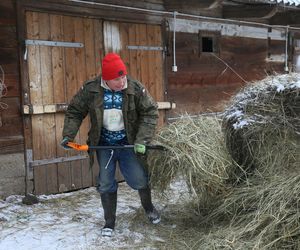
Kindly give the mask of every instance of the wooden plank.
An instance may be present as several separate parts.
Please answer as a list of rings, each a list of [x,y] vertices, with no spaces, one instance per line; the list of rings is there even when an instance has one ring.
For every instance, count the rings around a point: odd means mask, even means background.
[[[96,72],[95,53],[95,49],[94,30],[93,23],[92,19],[84,19],[85,41],[84,40],[86,57],[87,79],[91,79],[96,77]]]
[[[20,152],[20,153],[23,152],[24,148],[24,140],[23,136],[19,135],[15,136],[0,137],[0,155],[3,154],[8,154]]]
[[[53,89],[52,66],[52,61],[51,48],[47,46],[40,46],[41,77],[42,91],[42,104],[53,103]],[[41,142],[41,147],[38,149],[41,151],[41,155],[46,159],[56,157],[56,151],[55,128],[55,118],[53,114],[45,114],[40,117],[43,121],[43,136],[40,138]],[[46,183],[47,193],[58,193],[57,180],[57,164],[49,164],[46,168]],[[50,40],[50,21],[49,14],[45,13],[39,13],[39,39],[46,40]],[[35,153],[33,151],[33,156]]]
[[[0,4],[0,10],[1,8],[0,15],[0,24],[11,24],[15,25],[16,21],[16,14],[14,6],[14,1],[9,1],[5,0],[7,1],[1,1]]]
[[[104,47],[103,42],[104,44],[103,34],[103,30],[102,32],[103,27],[103,23],[101,20],[95,19],[94,20],[94,25],[95,49],[96,70],[96,75],[100,75],[101,73],[101,66],[102,60],[104,56]]]
[[[22,119],[19,108],[20,106],[20,99],[17,97],[8,97],[0,100],[0,105],[7,108],[4,109],[0,108],[0,138],[3,137],[9,136],[22,135]]]
[[[63,48],[59,47],[51,47],[52,64],[53,80],[53,103],[62,103],[66,101],[65,96],[64,71],[64,52]],[[64,114],[55,114],[55,129],[56,151],[56,157],[61,157],[68,156],[63,148],[58,145],[62,139],[61,134],[62,134],[62,130],[64,119]],[[50,39],[57,41],[63,41],[62,28],[62,16],[56,15],[50,15]],[[57,193],[60,189],[61,179],[60,180],[61,173],[65,174],[68,170],[70,163],[57,163]]]
[[[28,65],[30,88],[30,97],[32,103],[38,105],[42,104],[43,97],[42,93],[41,72],[40,48],[37,46],[32,46],[28,48]],[[42,147],[42,143],[41,139],[43,136],[43,120],[40,114],[32,117],[32,149],[34,153],[33,157],[34,160],[41,159],[42,155],[40,149]],[[31,12],[27,12],[27,16],[26,20],[27,26],[27,39],[39,39],[39,17],[38,13]],[[36,167],[34,170],[34,188],[37,193],[46,193],[47,189],[45,184],[46,182],[46,168]]]
[[[74,156],[67,157],[49,158],[50,159],[37,160],[30,162],[30,164],[32,167],[37,166],[42,166],[49,167],[44,165],[48,165],[52,163],[58,163],[63,162],[76,161],[80,160],[85,159],[89,156],[87,155],[76,155]]]
[[[104,23],[100,20],[96,20],[95,18],[94,23],[94,35],[95,43],[94,41],[95,49],[95,60],[96,62],[95,67],[96,67],[95,71],[96,75],[100,75],[102,70],[102,68],[101,63],[104,56],[104,49],[105,51],[104,45],[103,24]],[[90,162],[86,161],[85,166],[85,170],[90,169],[87,171],[92,171],[92,184],[90,185],[97,185],[97,181],[99,173],[99,166],[97,161],[96,158],[92,168],[89,167],[89,163]],[[86,128],[86,134],[90,127],[86,125],[85,130]],[[87,124],[87,123],[88,122],[84,123]]]
[[[76,55],[75,48],[65,48],[65,73],[66,77],[65,79],[67,99],[69,102],[78,90],[76,71],[76,59],[77,61]],[[81,162],[71,162],[69,170],[69,177],[65,176],[65,187],[69,190],[78,189],[81,185]],[[75,36],[74,17],[64,16],[63,19],[63,32],[65,41],[75,41]],[[78,153],[70,150],[68,153],[69,156],[73,156]],[[79,134],[75,137],[75,141],[79,141]]]
[[[86,68],[87,66],[85,62],[85,48],[78,48],[75,50],[76,54],[76,73],[77,89],[79,89],[87,78],[87,72]],[[92,172],[88,165],[88,159],[87,159],[80,162],[81,166],[81,181],[80,183],[81,187],[87,187],[92,185]],[[85,19],[81,18],[75,18],[74,22],[75,32],[75,41],[84,43],[85,41],[85,33],[83,21]],[[79,133],[79,143],[84,144],[86,143],[87,136],[89,125],[89,123],[87,119],[85,119],[80,128]],[[79,183],[77,183],[78,187]]]
[[[133,78],[138,79],[137,61],[137,51],[135,50],[130,50],[129,53],[129,72],[128,72]],[[129,45],[136,45],[136,24],[129,24],[128,33],[128,41]]]
[[[120,52],[120,57],[121,57],[123,61],[126,66],[127,70],[127,72],[130,72],[130,53],[127,47],[129,44],[129,28],[130,24],[126,23],[120,23],[119,28],[120,38],[121,42],[121,46],[122,50]]]
[[[165,100],[165,86],[164,79],[165,81],[164,73],[165,75],[164,68],[163,51],[155,51],[154,53],[154,57],[153,61],[154,61],[153,65],[154,71],[153,75],[155,79],[154,82],[155,82],[156,94],[156,99],[159,103]],[[162,46],[163,48],[162,33],[161,26],[155,25],[154,28],[154,32],[153,30],[154,36],[154,44],[157,46]],[[165,116],[166,112],[164,110],[160,110],[159,113],[159,117],[158,124],[159,128],[165,124]],[[175,108],[172,105],[171,106],[171,108]]]
[[[147,88],[153,98],[157,101],[158,101],[158,97],[157,88],[160,81],[161,80],[156,77],[156,67],[159,67],[159,65],[155,65],[155,59],[156,55],[155,51],[151,50],[147,51],[144,51],[145,57],[147,58],[146,63],[144,66],[147,70],[147,76],[148,80],[147,84]],[[156,46],[154,39],[154,32],[155,26],[151,25],[146,25],[146,32],[147,36],[143,39],[145,39],[145,43],[149,46]]]
[[[149,56],[152,51],[141,50],[140,57],[141,76],[140,80],[145,86],[152,96],[155,95],[155,87],[154,89],[152,84],[152,86],[151,87],[150,80],[149,63],[151,63],[150,60]],[[149,25],[143,24],[139,24],[138,27],[137,38],[139,41],[139,45],[143,46],[147,46],[148,44],[147,37],[149,36],[147,26]],[[155,96],[153,97],[155,100]]]
[[[137,50],[136,60],[137,76],[137,80],[141,81],[147,88],[146,82],[143,82],[143,71],[142,62],[143,54],[142,56],[143,51],[141,50]],[[140,30],[141,32],[143,24],[136,24],[135,27],[135,37],[136,45],[141,45]],[[144,32],[146,32],[145,30]]]
[[[135,12],[133,14],[132,10],[122,10],[114,8],[109,8],[101,6],[85,4],[74,4],[69,1],[63,0],[66,3],[62,3],[62,0],[55,0],[39,1],[27,0],[22,2],[22,6],[31,9],[47,11],[54,13],[66,13],[69,15],[84,17],[100,17],[106,20],[110,20],[112,21],[116,20],[116,16],[120,21],[135,22],[149,22],[158,24],[166,17],[161,14],[157,14],[141,12]],[[146,6],[143,1],[136,1],[130,6],[136,6],[136,4]],[[163,4],[159,4],[157,8],[164,9]]]
[[[97,53],[95,44],[96,42],[94,34],[94,30],[95,30],[94,24],[95,24],[92,19],[85,19],[84,22],[84,27],[85,31],[84,36],[85,52],[86,74],[88,79],[94,78],[96,75],[97,70],[96,65],[96,59],[95,54]],[[95,160],[95,163],[92,168],[92,185],[96,185],[98,173],[98,165]],[[99,22],[97,25],[98,29],[99,27]],[[100,49],[99,46],[98,49]]]
[[[1,25],[0,28],[0,47],[3,48],[17,48],[16,28],[16,26],[14,25]]]

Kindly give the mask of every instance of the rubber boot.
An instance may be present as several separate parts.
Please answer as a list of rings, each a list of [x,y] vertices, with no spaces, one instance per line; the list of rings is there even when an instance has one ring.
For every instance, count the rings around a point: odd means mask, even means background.
[[[115,226],[116,215],[117,199],[117,192],[114,193],[105,193],[101,194],[101,200],[104,213],[105,224],[102,230],[102,235],[111,237]]]
[[[158,212],[155,208],[152,203],[151,195],[151,191],[149,187],[146,188],[138,190],[139,195],[141,199],[141,203],[148,217],[149,221],[153,224],[157,224],[161,221],[160,216]]]

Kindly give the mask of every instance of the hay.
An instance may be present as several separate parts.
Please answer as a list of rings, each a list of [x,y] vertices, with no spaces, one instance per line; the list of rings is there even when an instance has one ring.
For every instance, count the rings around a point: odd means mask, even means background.
[[[216,223],[219,221],[227,221],[228,228],[234,228],[235,241],[236,247],[243,242],[243,246],[248,245],[247,249],[298,249],[300,242],[300,214],[299,210],[300,200],[300,176],[291,176],[284,178],[275,178],[271,181],[267,183],[256,183],[250,186],[245,186],[234,188],[231,194],[226,197],[221,205],[210,214],[205,220]]]
[[[300,159],[299,155],[300,143],[299,145],[300,133],[300,79],[298,74],[291,74],[269,77],[247,87],[233,98],[233,104],[224,112],[223,127],[227,147],[232,157],[247,173],[251,173],[255,169],[261,172],[265,176],[271,176],[274,174],[281,174],[289,169],[293,169],[299,166]],[[243,171],[238,174],[243,176]]]
[[[188,219],[184,225],[184,219],[178,233],[174,232],[174,242],[170,243],[182,249],[176,242],[183,240],[189,249],[300,249],[300,174],[300,74],[289,74],[270,77],[248,86],[235,96],[231,106],[225,110],[221,127],[218,118],[200,117],[194,120],[186,117],[162,129],[155,140],[169,149],[166,153],[158,155],[153,155],[150,162],[153,185],[162,190],[166,188],[172,179],[182,176],[187,182],[191,190],[199,197],[196,201],[204,206],[199,215],[191,209],[194,204],[185,204],[191,210],[187,210],[186,218],[191,218],[193,213],[197,215],[192,226]],[[182,228],[184,232],[184,236],[179,235]]]
[[[148,158],[148,162],[150,167],[151,179],[151,183],[154,188],[161,190],[165,190],[169,187],[170,182],[179,176],[185,180],[188,185],[191,192],[196,195],[200,204],[206,208],[214,203],[211,199],[218,200],[217,197],[226,193],[226,183],[229,177],[233,165],[230,156],[226,150],[223,135],[221,129],[221,124],[219,119],[215,117],[201,117],[194,119],[187,115],[175,122],[162,128],[155,139],[154,143],[158,143],[167,148],[166,152],[151,151]]]
[[[238,176],[236,183],[240,184],[231,188],[231,193],[224,197],[221,205],[207,216],[207,221],[222,222],[227,221],[230,228],[234,228],[234,249],[299,249],[300,243],[300,214],[299,210],[300,192],[300,149],[300,86],[299,75],[293,74],[280,76],[270,77],[246,88],[235,97],[231,106],[226,110],[223,121],[223,129],[228,149],[233,159],[243,168],[237,168],[235,172]],[[243,177],[244,183],[239,177]]]

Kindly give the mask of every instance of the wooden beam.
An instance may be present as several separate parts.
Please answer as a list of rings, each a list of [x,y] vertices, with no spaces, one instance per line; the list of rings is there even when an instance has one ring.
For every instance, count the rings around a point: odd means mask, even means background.
[[[270,24],[275,25],[287,25],[300,26],[300,7],[298,11],[288,10],[286,10],[282,12],[276,13],[270,20]]]
[[[50,13],[59,14],[70,14],[78,16],[90,17],[103,18],[107,20],[116,21],[116,20],[120,21],[135,22],[147,23],[160,24],[164,17],[161,13],[150,13],[139,11],[135,11],[128,9],[122,8],[122,9],[113,7],[97,5],[98,4],[78,3],[72,2],[68,0],[51,0],[43,1],[25,0],[21,0],[18,2],[22,10],[39,11],[45,11]],[[149,5],[144,2],[146,1],[134,1],[129,7],[137,7],[143,9],[147,9]],[[156,7],[150,6],[155,10],[163,10],[163,5],[155,4]],[[109,2],[105,1],[106,4],[114,4],[124,6],[121,1],[114,3],[111,1]],[[87,2],[93,2],[92,0]]]
[[[68,104],[64,103],[59,103],[61,104],[57,104],[37,105],[23,105],[23,114],[30,115],[34,114],[38,114],[55,113],[64,112],[67,110]],[[171,102],[157,102],[158,106],[158,109],[162,110],[163,109],[174,109],[176,108],[176,104]]]
[[[256,18],[254,19],[268,19],[270,18],[280,11],[278,7],[273,5],[245,5],[241,4],[241,5],[232,6],[226,5],[223,6],[223,17],[229,19],[237,19],[241,20],[250,19]]]

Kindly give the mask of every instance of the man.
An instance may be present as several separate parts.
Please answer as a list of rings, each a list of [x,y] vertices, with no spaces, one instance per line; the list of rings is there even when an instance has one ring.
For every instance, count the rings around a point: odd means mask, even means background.
[[[102,236],[112,236],[115,225],[116,216],[117,194],[118,184],[115,179],[116,164],[118,163],[125,180],[130,187],[138,191],[142,205],[151,223],[156,224],[160,222],[160,216],[151,201],[151,191],[149,185],[149,179],[144,159],[146,152],[146,146],[151,140],[154,135],[158,117],[157,105],[141,83],[128,77],[126,67],[119,55],[112,53],[108,53],[104,58],[102,62],[102,75],[92,80],[85,83],[71,101],[66,112],[63,131],[63,138],[61,145],[65,148],[69,148],[66,144],[74,139],[84,118],[89,114],[91,125],[87,142],[88,145],[104,145],[108,146],[134,144],[134,149],[119,149],[97,150],[97,158],[99,166],[99,173],[97,190],[99,191],[104,212],[105,225],[102,230]],[[90,150],[90,164],[93,165],[93,152]]]

